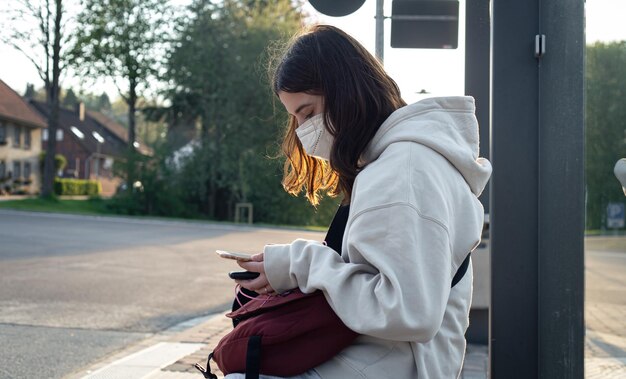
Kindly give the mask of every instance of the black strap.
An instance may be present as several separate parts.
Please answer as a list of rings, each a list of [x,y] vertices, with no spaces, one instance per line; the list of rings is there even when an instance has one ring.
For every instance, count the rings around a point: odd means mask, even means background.
[[[471,253],[468,253],[467,257],[465,259],[459,267],[452,281],[451,288],[455,286],[464,276],[466,272],[469,265],[470,257]]]
[[[245,379],[259,379],[261,358],[261,336],[251,336],[248,340],[246,359],[246,372]]]
[[[340,254],[341,254],[342,242],[349,214],[350,204],[346,205],[343,205],[339,207],[329,227],[328,231],[324,240],[328,246]],[[459,267],[455,275],[452,280],[451,287],[452,288],[463,278],[469,265],[470,257],[469,253],[465,259]]]
[[[328,229],[325,239],[326,244],[338,253],[341,254],[342,242],[344,233],[348,220],[350,205],[340,205]],[[233,312],[239,309],[243,305],[250,301],[253,298],[258,296],[258,292],[251,291],[241,287],[240,291],[236,295],[231,308]],[[235,317],[232,321],[234,328],[240,322]]]
[[[211,372],[210,362],[213,357],[213,353],[210,353],[208,356],[206,369],[201,364],[197,363],[193,366],[202,373],[205,379],[218,379],[216,375]]]
[[[341,255],[342,242],[349,214],[350,205],[341,205],[338,209],[330,225],[325,238],[326,245],[330,247]]]

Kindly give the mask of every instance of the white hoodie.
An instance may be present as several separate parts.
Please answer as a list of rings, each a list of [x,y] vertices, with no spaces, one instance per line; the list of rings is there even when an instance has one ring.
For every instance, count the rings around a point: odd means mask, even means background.
[[[321,288],[333,309],[348,327],[361,334],[355,343],[316,369],[322,378],[424,378],[441,379],[458,377],[462,366],[472,289],[471,264],[463,279],[451,290],[452,278],[468,253],[478,245],[483,224],[484,210],[478,199],[491,174],[491,164],[479,156],[479,137],[473,97],[446,97],[426,99],[395,111],[381,126],[362,157],[366,167],[357,175],[352,192],[350,212],[344,236],[341,256],[318,241],[298,240],[286,245],[267,245],[264,250],[264,265],[270,285],[279,292],[297,287],[307,293]]]

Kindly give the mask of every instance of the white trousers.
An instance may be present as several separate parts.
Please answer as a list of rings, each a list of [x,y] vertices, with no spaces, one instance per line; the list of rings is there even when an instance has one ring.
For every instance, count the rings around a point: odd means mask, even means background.
[[[311,370],[299,375],[286,378],[273,376],[263,375],[259,375],[259,379],[322,379],[315,370]],[[225,376],[224,379],[245,379],[245,374],[239,373],[232,373]]]

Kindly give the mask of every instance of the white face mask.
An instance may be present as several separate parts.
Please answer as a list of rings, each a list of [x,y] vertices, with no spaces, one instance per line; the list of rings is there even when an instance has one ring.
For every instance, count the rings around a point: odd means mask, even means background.
[[[312,117],[301,125],[295,130],[298,137],[304,149],[307,153],[309,155],[326,160],[330,160],[331,149],[334,141],[334,138],[327,129],[324,123],[324,115],[321,113]]]

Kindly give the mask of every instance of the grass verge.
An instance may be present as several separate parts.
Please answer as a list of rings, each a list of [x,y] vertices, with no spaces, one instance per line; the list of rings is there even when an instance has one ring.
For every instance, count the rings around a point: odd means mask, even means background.
[[[33,198],[25,199],[0,201],[0,209],[8,209],[28,211],[71,214],[94,215],[104,215],[130,217],[166,220],[181,220],[197,222],[220,223],[234,225],[247,225],[245,224],[236,224],[232,222],[224,221],[217,221],[206,219],[196,219],[198,218],[187,219],[172,217],[142,215],[132,216],[117,213],[107,206],[112,201],[108,199],[92,198],[85,200],[76,200],[52,198],[53,199]],[[309,226],[289,225],[262,223],[255,223],[255,227],[283,228],[290,229],[301,229],[311,231],[326,231],[327,227],[321,226]]]
[[[18,200],[9,200],[0,202],[0,208],[7,209],[47,212],[70,213],[76,214],[99,215],[107,214],[112,215],[113,213],[107,209],[107,204],[108,200],[96,198],[85,200],[75,200],[32,198]]]

